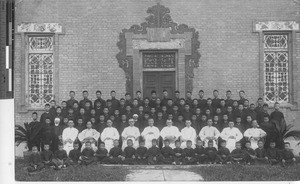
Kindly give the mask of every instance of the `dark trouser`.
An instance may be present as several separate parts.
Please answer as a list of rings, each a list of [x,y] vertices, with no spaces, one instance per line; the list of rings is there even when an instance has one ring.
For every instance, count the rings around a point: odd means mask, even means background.
[[[244,158],[245,162],[247,163],[254,164],[255,160],[251,158],[251,156],[250,155],[246,155]]]
[[[96,159],[95,157],[86,157],[82,156],[78,159],[80,160],[82,165],[88,165],[93,163],[97,160]]]
[[[158,140],[158,146],[160,150],[162,149],[163,145],[163,141],[162,137],[159,137]]]
[[[45,162],[43,162],[43,163],[46,168],[51,166],[55,166],[55,164],[51,161],[47,163]]]
[[[135,165],[136,163],[136,159],[130,158],[125,158],[123,162],[123,164],[131,165]]]
[[[79,164],[79,160],[72,160],[70,159],[68,164],[74,166]]]
[[[229,155],[229,158],[231,162],[236,163],[244,163],[245,161],[245,155],[243,154],[236,154],[234,155]]]
[[[185,165],[192,165],[196,164],[197,160],[197,159],[192,157],[191,159],[185,158],[182,160],[184,166]]]
[[[280,161],[276,159],[270,159],[268,160],[271,165],[275,165],[279,163]]]
[[[120,136],[119,141],[119,148],[122,148],[123,140],[122,141],[122,136]]]
[[[143,159],[143,158],[139,159],[136,159],[136,164],[141,165],[147,165],[147,158]]]
[[[66,165],[66,166],[71,165],[69,163],[69,159],[62,159],[64,160],[56,159],[52,159],[53,164],[57,167],[59,166]]]
[[[44,168],[44,164],[42,163],[37,164],[37,166],[35,169],[34,165],[29,165],[31,166],[27,167],[28,172],[40,171],[40,170]]]
[[[158,160],[158,164],[172,164],[172,163],[174,159],[171,157],[167,157],[167,158],[161,155],[156,159]]]
[[[223,164],[227,163],[229,160],[229,156],[223,157],[221,155],[217,155],[217,162],[219,162]]]
[[[50,149],[53,153],[57,150],[58,150],[58,146],[60,142],[60,141],[58,136],[54,136],[53,140],[52,138],[52,143]]]
[[[207,155],[206,163],[212,163],[216,162],[217,156],[217,154],[216,153],[212,153]]]
[[[178,165],[181,163],[182,165],[182,160],[184,159],[180,156],[181,157],[174,157],[173,162],[177,163],[175,164]]]
[[[154,165],[158,164],[158,158],[153,156],[149,156],[147,160],[148,165]],[[156,160],[153,159],[156,158]]]
[[[96,156],[96,160],[101,163],[108,157],[106,156]]]
[[[196,158],[196,162],[200,162],[198,163],[202,164],[207,160],[207,156],[205,155],[196,155],[195,158]]]

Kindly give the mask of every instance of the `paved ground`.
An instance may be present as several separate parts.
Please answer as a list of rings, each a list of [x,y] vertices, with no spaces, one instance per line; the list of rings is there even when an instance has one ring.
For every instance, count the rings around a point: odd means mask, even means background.
[[[143,165],[139,166],[139,165],[132,166],[126,165],[119,165],[119,167],[125,167],[130,170],[130,175],[129,173],[126,177],[126,181],[202,181],[204,180],[202,176],[193,172],[187,171],[185,170],[187,169],[195,167],[204,167],[209,165],[193,166],[185,166],[163,165],[150,165],[152,166]]]
[[[191,172],[183,170],[160,170],[162,169],[154,170],[149,169],[145,170],[131,170],[131,173],[126,176],[126,181],[202,181],[204,180],[202,176],[198,174]]]

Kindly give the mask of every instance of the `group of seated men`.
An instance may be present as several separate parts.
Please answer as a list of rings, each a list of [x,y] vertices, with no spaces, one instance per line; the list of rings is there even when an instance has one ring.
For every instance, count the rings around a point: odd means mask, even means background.
[[[88,92],[83,90],[83,98],[79,103],[75,98],[75,92],[71,91],[69,100],[62,102],[59,108],[53,99],[50,104],[45,104],[45,112],[41,115],[39,123],[36,111],[32,114],[33,120],[29,125],[34,128],[38,129],[39,133],[29,148],[36,152],[42,148],[40,163],[60,168],[75,163],[82,163],[86,164],[94,162],[96,157],[101,163],[121,164],[174,164],[229,163],[235,161],[250,164],[255,161],[277,163],[294,163],[295,158],[286,143],[286,151],[279,152],[275,147],[275,142],[267,138],[268,134],[263,127],[271,127],[270,119],[281,122],[284,117],[279,110],[279,103],[274,103],[275,111],[268,115],[268,107],[260,97],[256,104],[249,104],[244,91],[239,92],[240,100],[231,100],[231,91],[227,91],[225,100],[218,97],[218,90],[213,91],[214,98],[204,99],[204,92],[199,90],[199,99],[191,99],[192,93],[188,91],[185,99],[180,97],[180,93],[176,90],[174,99],[168,98],[168,92],[164,90],[162,99],[156,97],[156,91],[151,91],[151,98],[141,98],[141,91],[136,92],[136,97],[132,101],[130,94],[126,92],[125,99],[116,100],[116,91],[111,91],[111,98],[105,101],[101,97],[101,91],[96,92],[97,99],[92,103],[88,98]],[[33,171],[41,167],[35,164],[28,170]],[[32,163],[39,157],[33,156],[31,161]]]

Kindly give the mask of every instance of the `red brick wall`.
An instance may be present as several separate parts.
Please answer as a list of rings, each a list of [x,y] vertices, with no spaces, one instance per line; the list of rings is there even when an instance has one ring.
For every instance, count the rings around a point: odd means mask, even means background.
[[[23,22],[50,22],[61,23],[65,30],[65,35],[59,35],[59,73],[60,77],[59,94],[59,101],[67,99],[69,90],[76,90],[77,98],[81,99],[81,91],[85,89],[89,91],[91,99],[95,98],[94,91],[101,89],[105,98],[109,96],[109,91],[113,89],[117,91],[119,99],[125,92],[125,78],[123,70],[119,67],[115,56],[119,51],[116,44],[119,38],[119,34],[123,28],[128,28],[132,25],[142,23],[148,15],[146,12],[148,8],[156,4],[156,0],[146,0],[92,1],[72,0],[66,1],[50,0],[44,1],[28,0],[19,2],[16,6],[16,24]],[[161,4],[169,8],[173,21],[179,24],[184,23],[194,28],[199,32],[200,48],[201,55],[199,68],[195,69],[194,87],[193,96],[196,97],[198,89],[204,89],[207,97],[211,97],[213,89],[218,89],[223,98],[226,90],[231,89],[234,98],[238,98],[238,91],[242,89],[246,91],[248,99],[253,103],[259,96],[259,37],[258,33],[253,33],[253,20],[300,20],[300,5],[291,0],[255,0],[249,1],[229,0],[175,0],[162,0]],[[20,97],[21,93],[19,86],[21,76],[17,73],[22,69],[17,66],[20,61],[20,35],[16,36],[15,93],[16,101]],[[300,118],[299,111],[286,111],[287,119],[292,122]],[[298,32],[295,40],[297,48],[296,59],[300,64],[300,37]],[[30,114],[16,114],[16,123],[23,122],[25,117],[30,117]],[[300,70],[295,70],[295,80],[300,80]],[[296,95],[300,97],[300,89],[298,91]]]

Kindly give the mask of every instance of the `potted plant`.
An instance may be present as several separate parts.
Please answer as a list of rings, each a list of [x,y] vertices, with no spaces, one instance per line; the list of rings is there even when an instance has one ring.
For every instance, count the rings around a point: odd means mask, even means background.
[[[19,153],[16,153],[16,156],[27,158],[30,154],[30,150],[32,146],[33,145],[37,144],[38,141],[39,143],[40,137],[40,131],[42,127],[38,122],[38,126],[30,126],[30,124],[26,122],[25,121],[24,126],[20,125],[15,125],[15,140],[16,146],[19,150]]]
[[[294,125],[292,124],[286,125],[286,123],[284,119],[280,122],[276,121],[272,121],[274,125],[273,128],[274,136],[274,140],[276,140],[278,148],[280,149],[284,149],[284,142],[287,141],[288,138],[294,138],[295,140],[296,141],[300,139],[300,130],[293,129]]]

